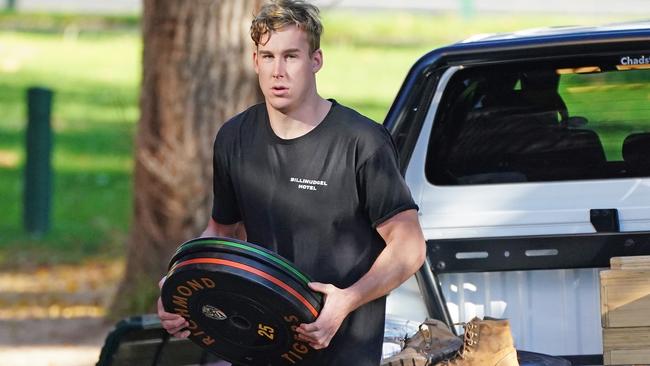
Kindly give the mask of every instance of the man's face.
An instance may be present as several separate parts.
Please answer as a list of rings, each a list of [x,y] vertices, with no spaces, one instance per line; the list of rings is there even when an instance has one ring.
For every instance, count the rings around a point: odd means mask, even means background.
[[[298,27],[291,25],[274,32],[262,39],[266,44],[260,43],[253,55],[256,72],[258,76],[261,89],[267,103],[280,112],[287,113],[300,106],[303,101],[316,94],[315,75],[322,65],[322,54],[320,50],[310,52],[307,34]]]

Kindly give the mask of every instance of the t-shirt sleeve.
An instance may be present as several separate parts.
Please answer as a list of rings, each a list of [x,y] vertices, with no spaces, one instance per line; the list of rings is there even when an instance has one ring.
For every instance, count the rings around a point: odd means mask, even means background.
[[[216,222],[226,225],[233,224],[241,221],[241,216],[238,205],[231,174],[230,173],[230,161],[228,154],[229,147],[224,137],[224,132],[220,131],[215,140],[213,158],[213,200],[212,217]]]
[[[367,160],[363,161],[357,172],[357,176],[361,205],[368,215],[373,226],[376,227],[397,214],[410,209],[419,209],[413,199],[404,179],[400,173],[397,154],[392,141],[389,137],[387,142],[377,148]]]

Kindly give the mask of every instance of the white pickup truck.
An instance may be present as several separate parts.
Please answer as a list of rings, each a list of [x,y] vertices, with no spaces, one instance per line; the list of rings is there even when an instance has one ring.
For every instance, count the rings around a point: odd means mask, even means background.
[[[412,67],[384,122],[397,143],[405,178],[420,209],[420,219],[428,246],[428,261],[415,278],[388,296],[388,315],[418,322],[430,315],[450,324],[484,316],[510,319],[517,349],[566,356],[574,365],[603,364],[598,275],[613,256],[650,254],[650,21],[593,28],[580,27],[554,28],[478,37],[427,53]]]

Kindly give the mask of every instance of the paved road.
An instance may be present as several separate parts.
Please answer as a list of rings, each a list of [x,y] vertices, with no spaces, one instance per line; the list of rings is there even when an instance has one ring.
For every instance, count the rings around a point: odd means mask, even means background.
[[[636,14],[641,17],[650,18],[650,0],[619,0],[615,1],[595,0],[546,0],[542,1],[532,0],[392,0],[311,0],[317,4],[324,7],[352,8],[361,9],[404,9],[420,11],[460,11],[462,4],[473,4],[476,11],[481,12],[489,11],[500,12],[527,12],[593,14]],[[115,13],[135,13],[141,11],[141,0],[15,0],[19,9],[46,11],[69,11]],[[0,0],[1,3],[8,0]]]

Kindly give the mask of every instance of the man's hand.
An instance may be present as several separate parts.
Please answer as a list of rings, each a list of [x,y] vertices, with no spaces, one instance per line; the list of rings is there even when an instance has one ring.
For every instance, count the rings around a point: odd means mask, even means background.
[[[309,283],[309,285],[312,290],[323,293],[325,297],[325,302],[320,314],[314,323],[302,324],[296,329],[300,339],[306,342],[315,349],[320,349],[328,347],[331,340],[338,330],[347,315],[356,308],[354,298],[345,290],[338,288],[331,284],[326,284],[315,282]]]
[[[157,312],[163,327],[167,332],[178,338],[187,338],[190,334],[190,330],[183,330],[189,326],[188,322],[181,316],[177,314],[165,312],[160,296],[157,301]],[[220,236],[236,238],[242,240],[246,240],[246,233],[245,228],[242,222],[228,225],[221,224],[210,218],[207,226],[201,236]],[[166,276],[164,276],[159,283],[159,289],[163,286]]]
[[[160,296],[157,301],[157,309],[158,315],[161,320],[161,324],[166,331],[172,335],[179,338],[187,338],[190,334],[190,330],[183,330],[189,326],[188,322],[181,316],[177,314],[166,312],[164,309]],[[161,289],[166,278],[166,276],[161,279],[159,283],[159,286]]]

